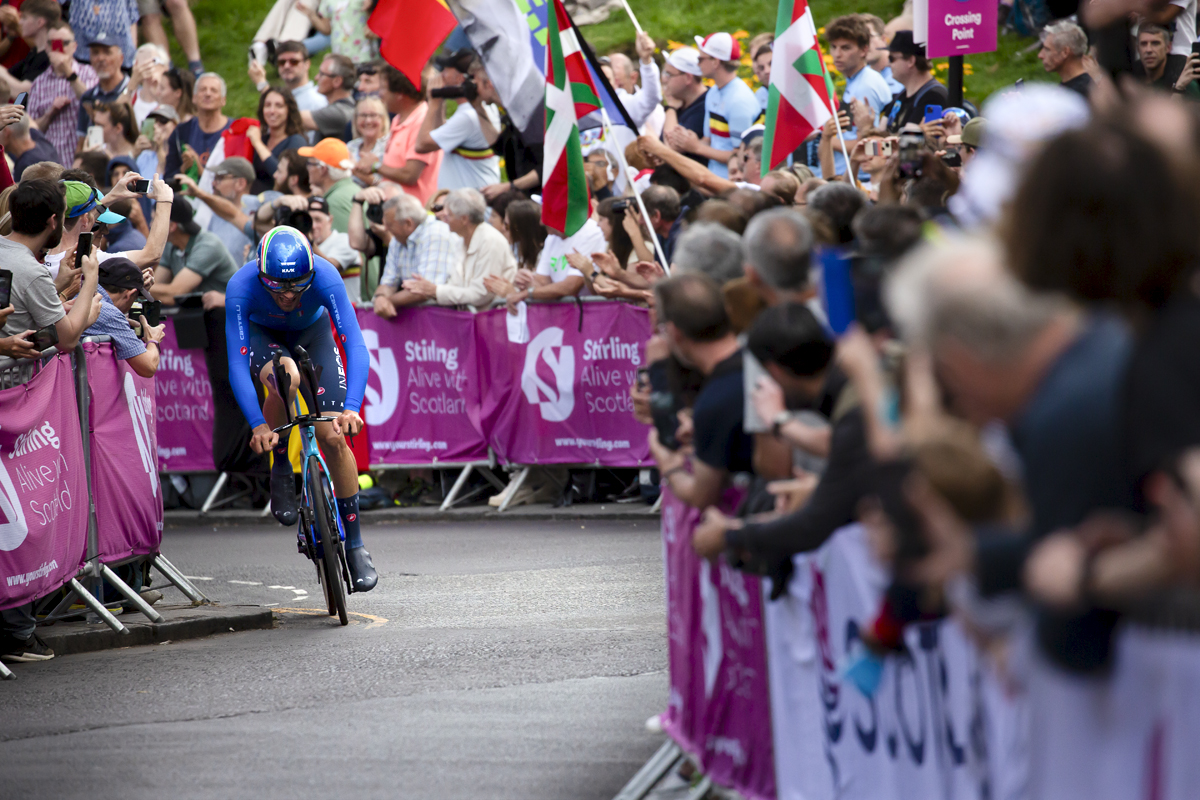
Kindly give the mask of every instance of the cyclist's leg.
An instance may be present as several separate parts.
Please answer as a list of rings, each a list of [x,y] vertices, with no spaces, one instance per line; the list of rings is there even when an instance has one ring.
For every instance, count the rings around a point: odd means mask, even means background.
[[[356,591],[368,591],[377,583],[377,575],[362,540],[359,519],[357,470],[354,456],[343,435],[335,433],[330,422],[317,423],[315,432],[330,473],[339,512],[346,535],[346,552]],[[345,370],[330,327],[325,319],[302,331],[294,342],[306,349],[315,364],[322,367],[316,401],[318,410],[323,414],[336,415],[343,410],[346,393],[346,379]]]
[[[284,404],[293,402],[298,384],[298,371],[287,346],[286,332],[270,330],[249,321],[249,338],[251,350],[251,368],[268,395],[262,406],[265,420],[273,429],[287,423],[287,416]],[[271,475],[271,498],[273,515],[282,524],[289,526],[295,524],[298,518],[294,474],[288,455],[288,436],[282,436],[273,451]],[[273,379],[273,356],[277,351],[282,355],[281,365],[291,377],[289,397],[283,398]]]

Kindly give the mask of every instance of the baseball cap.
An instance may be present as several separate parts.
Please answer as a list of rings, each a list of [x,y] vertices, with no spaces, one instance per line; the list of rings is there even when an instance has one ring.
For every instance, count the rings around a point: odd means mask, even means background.
[[[449,67],[465,74],[474,56],[474,51],[470,48],[462,48],[453,52],[437,56],[434,60],[435,64],[439,70],[443,70]]]
[[[65,191],[67,214],[67,218],[77,218],[97,208],[101,195],[89,185],[80,181],[62,181]],[[122,222],[127,218],[105,208],[98,218],[99,222],[114,224]]]
[[[101,29],[96,34],[89,42],[88,46],[96,46],[115,47],[120,48],[122,45],[122,39],[115,31],[107,29]]]
[[[948,144],[964,144],[975,147],[979,147],[986,132],[987,124],[985,119],[981,117],[977,117],[968,121],[964,126],[960,135],[954,135],[948,136],[946,140]]]
[[[147,300],[154,300],[152,296],[145,288],[143,274],[139,269],[130,259],[123,257],[108,258],[100,264],[99,284],[106,286],[127,289],[138,289],[141,297]]]
[[[329,215],[330,212],[330,207],[326,197],[315,195],[308,198],[308,211],[319,211]]]
[[[722,62],[736,61],[741,58],[741,51],[739,43],[727,32],[717,32],[704,37],[694,36],[699,51]]]
[[[665,62],[681,72],[695,76],[700,76],[701,72],[698,64],[699,52],[695,48],[685,47],[672,51],[667,57]]]
[[[894,35],[887,48],[888,52],[893,52],[908,56],[925,56],[925,46],[915,42],[912,30],[899,30]]]
[[[256,173],[254,168],[249,160],[240,156],[233,156],[224,159],[217,166],[213,167],[214,176],[231,175],[236,177],[240,177],[252,182],[256,179]]]
[[[180,225],[188,234],[193,236],[199,233],[201,229],[198,223],[194,221],[193,209],[190,203],[185,200],[172,203],[170,215],[170,221],[174,222]]]
[[[329,166],[340,169],[348,169],[352,166],[348,149],[346,143],[338,138],[324,138],[312,147],[302,147],[298,149],[298,154],[306,158],[310,157],[318,160]]]
[[[156,117],[165,121],[178,122],[178,115],[175,108],[166,104],[160,104],[153,109],[147,116],[152,118]]]

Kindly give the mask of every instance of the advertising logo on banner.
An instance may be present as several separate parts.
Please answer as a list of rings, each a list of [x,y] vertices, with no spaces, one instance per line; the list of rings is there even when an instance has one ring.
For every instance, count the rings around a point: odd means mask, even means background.
[[[164,472],[213,471],[213,427],[215,414],[212,389],[202,349],[179,349],[172,318],[164,318],[165,330],[161,346],[160,362],[155,378],[155,421],[158,469]]]
[[[997,50],[997,25],[998,3],[987,0],[928,0],[928,24],[926,50],[928,58],[936,58],[990,52]]]
[[[644,344],[651,334],[647,310],[618,302],[573,304],[531,304],[527,311],[529,343],[509,341],[505,308],[476,315],[480,381],[486,387],[480,419],[498,456],[508,464],[594,464],[617,467],[635,467],[649,463],[647,436],[649,428],[633,419],[629,390],[644,359]]]
[[[0,392],[0,609],[21,605],[56,589],[76,574],[85,554],[87,531],[88,495],[82,445],[69,356],[54,357],[29,383]]]
[[[474,323],[471,313],[434,307],[407,310],[394,320],[383,320],[368,309],[358,310],[358,319],[370,356],[370,374],[365,394],[364,416],[371,429],[371,464],[413,464],[486,460],[488,447],[479,422],[480,390],[477,371]]]
[[[156,552],[161,541],[163,517],[163,504],[153,457],[157,447],[156,427],[149,423],[155,417],[155,378],[142,378],[123,360],[116,359],[110,344],[84,343],[91,400],[90,404],[92,479],[101,561],[118,561],[132,555],[144,555]]]

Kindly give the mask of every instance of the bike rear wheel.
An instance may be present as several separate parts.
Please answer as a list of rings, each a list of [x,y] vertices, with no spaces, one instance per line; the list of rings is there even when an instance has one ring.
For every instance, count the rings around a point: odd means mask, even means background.
[[[345,588],[340,575],[340,562],[338,551],[340,541],[334,516],[336,512],[333,496],[317,457],[311,456],[308,461],[307,468],[310,495],[322,548],[322,582],[330,615],[337,615],[341,625],[349,625],[345,599]]]

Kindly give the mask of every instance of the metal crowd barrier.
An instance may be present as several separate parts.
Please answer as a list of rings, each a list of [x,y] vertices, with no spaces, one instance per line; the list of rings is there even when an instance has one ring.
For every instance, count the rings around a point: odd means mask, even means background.
[[[40,622],[50,622],[77,615],[70,607],[78,600],[91,612],[86,616],[89,622],[102,621],[117,633],[128,635],[129,631],[107,607],[121,605],[120,601],[106,604],[103,600],[105,582],[114,588],[125,600],[153,623],[163,623],[163,617],[101,560],[95,500],[92,486],[89,408],[91,398],[83,342],[103,343],[113,341],[110,336],[89,336],[83,338],[70,354],[81,434],[88,491],[88,521],[85,559],[77,574],[64,585],[68,592],[47,612],[54,595],[35,602],[35,615],[41,617]],[[138,556],[113,563],[113,567],[136,562],[147,562],[180,591],[196,606],[212,602],[201,592],[159,551],[147,556]],[[25,383],[38,373],[47,360],[59,352],[51,347],[35,359],[20,360],[0,356],[0,388],[11,388]],[[0,678],[8,679],[16,677],[0,663]]]

